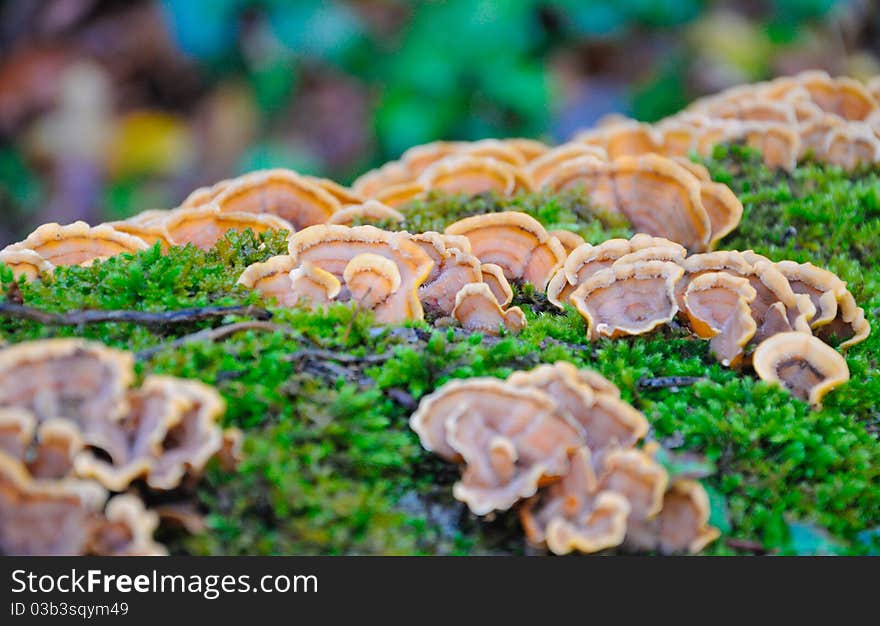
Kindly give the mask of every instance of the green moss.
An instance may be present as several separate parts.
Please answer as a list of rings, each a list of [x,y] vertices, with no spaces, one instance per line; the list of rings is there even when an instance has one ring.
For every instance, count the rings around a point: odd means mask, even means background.
[[[211,468],[195,495],[208,516],[209,531],[196,537],[167,536],[173,551],[202,554],[521,553],[526,550],[515,514],[498,515],[493,522],[478,521],[450,496],[457,470],[422,450],[406,422],[418,399],[453,377],[506,376],[511,371],[561,359],[597,369],[620,387],[624,397],[647,414],[654,435],[675,453],[697,452],[716,470],[703,480],[713,500],[714,521],[725,533],[709,553],[734,553],[727,540],[737,539],[784,552],[827,551],[860,553],[872,549],[880,522],[880,344],[876,333],[847,354],[853,381],[827,396],[824,408],[817,411],[778,388],[716,364],[705,342],[692,338],[682,328],[667,328],[645,337],[586,343],[584,322],[571,308],[559,315],[528,285],[516,286],[516,302],[525,309],[530,324],[519,336],[485,337],[453,329],[435,330],[422,323],[396,328],[376,326],[369,316],[338,304],[324,314],[275,308],[234,284],[243,266],[285,251],[282,235],[255,236],[232,235],[207,254],[188,247],[161,256],[156,249],[83,268],[59,268],[51,282],[20,285],[26,304],[57,311],[86,307],[165,310],[198,305],[255,303],[269,306],[285,332],[244,332],[215,343],[203,342],[163,349],[138,365],[142,373],[159,372],[201,379],[217,386],[228,403],[226,422],[246,430],[246,462],[232,474]],[[865,169],[852,175],[808,163],[790,174],[767,171],[753,151],[733,146],[721,149],[707,163],[716,179],[730,183],[746,206],[742,224],[721,246],[755,250],[776,259],[791,258],[828,267],[845,279],[876,330],[880,305],[880,209],[878,171]],[[507,208],[524,210],[551,227],[570,227],[592,241],[628,234],[625,227],[597,220],[572,195],[554,198],[532,195],[511,199],[434,197],[407,207],[407,230],[439,229],[464,215]],[[219,321],[151,329],[124,324],[53,328],[6,318],[0,328],[8,342],[55,335],[80,335],[138,351]],[[698,383],[678,388],[642,389],[642,377],[695,376]],[[331,362],[311,357],[318,350],[362,358]]]

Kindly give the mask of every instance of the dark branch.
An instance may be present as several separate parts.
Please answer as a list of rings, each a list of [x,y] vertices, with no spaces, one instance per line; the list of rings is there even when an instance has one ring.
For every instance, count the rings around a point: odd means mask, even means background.
[[[290,327],[263,321],[244,321],[213,328],[206,329],[180,337],[170,342],[160,344],[137,352],[135,357],[139,360],[145,360],[167,349],[180,347],[190,343],[202,341],[217,341],[237,333],[250,330],[269,332],[283,332],[291,335],[294,331]]]
[[[670,376],[666,377],[654,377],[656,378],[644,377],[637,382],[640,389],[654,389],[678,387],[693,385],[704,377],[686,376]]]
[[[61,313],[53,313],[23,305],[0,301],[0,317],[24,319],[51,326],[80,325],[110,322],[119,322],[153,326],[193,322],[231,315],[247,316],[260,320],[268,320],[273,316],[269,311],[261,307],[246,305],[189,308],[165,312],[154,312],[119,310],[78,310]]]

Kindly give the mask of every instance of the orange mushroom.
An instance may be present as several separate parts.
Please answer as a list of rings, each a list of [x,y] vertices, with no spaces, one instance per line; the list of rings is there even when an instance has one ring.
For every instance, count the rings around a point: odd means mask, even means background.
[[[565,259],[564,249],[558,239],[550,235],[539,222],[527,214],[518,212],[501,212],[480,215],[459,220],[446,228],[445,233],[451,235],[464,235],[470,242],[473,253],[483,263],[491,263],[500,266],[508,280],[524,280],[530,282],[543,291],[552,275]]]
[[[55,266],[32,249],[13,249],[7,248],[0,251],[0,262],[8,266],[13,271],[13,276],[17,279],[23,276],[29,281],[35,280],[42,274],[47,274],[52,272]]]
[[[103,260],[121,253],[133,253],[148,248],[147,243],[139,238],[119,231],[106,224],[90,227],[86,222],[78,221],[65,226],[54,223],[43,224],[22,241],[6,247],[5,251],[15,251],[30,250],[35,252],[54,266],[76,265],[86,265],[98,260]]]
[[[711,350],[722,364],[726,366],[736,365],[743,355],[746,344],[751,340],[757,330],[757,325],[751,314],[750,306],[756,296],[756,292],[747,279],[723,272],[705,272],[690,281],[684,295],[684,310],[695,333],[700,337],[710,339]]]
[[[676,264],[663,261],[650,261],[643,263],[627,263],[602,270],[585,281],[572,293],[570,300],[587,322],[589,338],[595,339],[601,336],[615,337],[645,333],[672,320],[678,310],[674,294],[675,283],[682,277],[683,269]]]
[[[224,212],[215,203],[199,207],[180,209],[173,212],[167,219],[164,225],[171,243],[179,246],[191,244],[203,250],[209,250],[228,232],[233,230],[242,231],[249,229],[258,234],[271,230],[285,230],[292,233],[294,229],[290,222],[270,213]]]
[[[452,317],[459,321],[466,330],[477,331],[492,335],[498,334],[501,326],[514,333],[520,332],[526,326],[526,316],[519,307],[511,307],[506,310],[502,309],[489,286],[484,283],[471,283],[463,286],[457,293],[455,297],[455,305],[452,311]]]
[[[753,353],[753,365],[757,374],[764,381],[777,383],[786,387],[796,396],[818,406],[826,393],[848,381],[850,376],[846,360],[837,351],[810,334],[797,332],[778,333],[760,343]]]

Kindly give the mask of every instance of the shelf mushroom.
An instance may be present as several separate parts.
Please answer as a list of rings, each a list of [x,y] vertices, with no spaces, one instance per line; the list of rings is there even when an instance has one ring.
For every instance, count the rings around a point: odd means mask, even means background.
[[[501,327],[513,333],[519,333],[526,325],[526,318],[524,312],[515,306],[503,310],[489,285],[481,282],[465,284],[456,294],[452,316],[467,330],[482,332],[492,335],[498,334]]]
[[[589,338],[595,339],[601,336],[614,337],[642,334],[671,321],[679,310],[673,293],[675,285],[684,272],[678,264],[662,261],[648,261],[643,263],[626,263],[601,270],[583,283],[575,290],[570,299],[578,311],[587,322]]]
[[[119,231],[106,224],[90,227],[86,222],[79,221],[63,226],[56,223],[42,224],[23,241],[7,246],[3,252],[8,252],[29,250],[38,254],[41,258],[55,266],[76,265],[86,265],[98,260],[103,260],[121,253],[133,253],[149,248],[146,242],[139,238]]]
[[[559,240],[549,234],[539,222],[527,214],[519,212],[499,212],[465,218],[447,226],[445,233],[451,235],[463,235],[470,241],[472,252],[482,263],[491,263],[500,266],[508,280],[522,280],[530,282],[538,289],[543,291],[554,272],[564,262],[565,252]]]
[[[174,245],[185,245],[190,243],[203,250],[208,250],[231,229],[241,231],[249,229],[258,234],[271,230],[285,230],[292,233],[294,229],[291,223],[276,215],[268,213],[232,212],[224,212],[214,203],[198,207],[176,209],[164,220],[164,227],[167,232],[169,241]]]
[[[850,376],[846,361],[842,355],[819,339],[810,334],[799,332],[786,332],[777,334],[760,343],[753,353],[753,365],[760,378],[765,381],[778,383],[790,390],[792,394],[814,405],[820,405],[823,397],[830,391],[848,381]]]

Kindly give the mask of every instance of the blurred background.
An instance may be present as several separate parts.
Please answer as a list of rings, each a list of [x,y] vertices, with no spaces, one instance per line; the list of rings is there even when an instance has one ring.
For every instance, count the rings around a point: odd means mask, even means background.
[[[535,0],[325,0],[6,0],[0,3],[0,244],[20,239],[39,222],[118,219],[147,208],[175,206],[192,188],[253,169],[282,166],[348,183],[359,173],[399,155],[407,147],[432,140],[516,136],[561,140],[612,111],[651,121],[674,112],[696,96],[739,83],[812,68],[863,78],[880,72],[880,3],[870,0],[568,0],[548,3]]]

